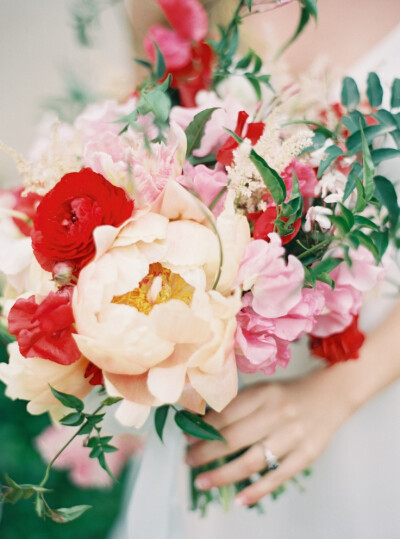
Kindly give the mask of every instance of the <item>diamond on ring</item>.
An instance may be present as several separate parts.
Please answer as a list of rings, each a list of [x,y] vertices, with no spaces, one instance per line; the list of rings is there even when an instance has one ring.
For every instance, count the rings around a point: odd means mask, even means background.
[[[266,464],[268,472],[269,471],[276,470],[279,466],[279,462],[277,458],[274,454],[268,447],[265,442],[261,443],[264,454]]]

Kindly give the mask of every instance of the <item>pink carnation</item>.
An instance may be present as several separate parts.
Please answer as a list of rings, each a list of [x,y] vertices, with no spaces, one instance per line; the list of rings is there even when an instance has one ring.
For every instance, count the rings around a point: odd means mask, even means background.
[[[300,301],[284,316],[276,318],[268,318],[261,316],[255,312],[252,306],[254,298],[252,293],[245,294],[242,300],[243,307],[237,316],[238,327],[236,333],[236,356],[238,368],[243,372],[248,373],[261,371],[268,375],[274,373],[278,365],[285,368],[291,357],[290,343],[312,330],[315,322],[315,318],[321,311],[324,304],[322,294],[314,289],[303,289]]]
[[[205,205],[209,206],[218,195],[223,188],[227,186],[228,180],[224,167],[218,164],[215,169],[211,169],[203,165],[192,166],[186,162],[183,169],[184,174],[178,178],[178,182],[186,188],[195,192],[200,198]],[[216,204],[213,209],[213,212],[217,217],[223,209],[226,193],[223,193]]]
[[[82,488],[108,488],[112,487],[112,481],[108,474],[101,468],[97,460],[89,457],[91,449],[83,445],[85,437],[76,437],[53,464],[55,469],[70,469],[70,478],[73,483]],[[106,455],[107,463],[112,473],[116,476],[120,474],[127,461],[134,453],[138,453],[142,448],[142,441],[141,437],[128,434],[114,436],[110,443],[119,449]],[[49,463],[59,449],[70,439],[74,432],[72,427],[49,426],[35,439],[35,445],[45,461]]]
[[[300,192],[305,197],[315,197],[315,192],[318,185],[317,176],[314,169],[308,164],[296,159],[293,159],[283,172],[282,177],[286,185],[289,197],[292,190],[293,182],[293,172],[295,173],[298,180]]]
[[[324,312],[317,318],[317,322],[312,332],[316,337],[324,337],[341,332],[351,324],[355,316],[359,313],[362,303],[363,292],[373,289],[383,277],[385,272],[383,266],[376,266],[375,261],[369,250],[362,246],[357,249],[349,249],[349,255],[352,261],[351,267],[344,261],[332,271],[330,275],[335,280],[335,288],[332,290],[330,286],[324,283],[318,282],[317,289],[324,295],[325,301],[325,305]],[[340,256],[341,252],[339,250],[333,255]]]

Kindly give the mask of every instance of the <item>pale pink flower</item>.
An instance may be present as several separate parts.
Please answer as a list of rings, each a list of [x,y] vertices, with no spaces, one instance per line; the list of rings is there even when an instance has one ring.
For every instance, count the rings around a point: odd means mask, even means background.
[[[242,283],[244,290],[252,290],[254,297],[252,304],[253,309],[259,314],[267,318],[275,318],[286,315],[292,308],[300,302],[302,295],[302,290],[304,279],[304,267],[296,257],[289,255],[287,263],[284,258],[284,251],[280,238],[276,233],[269,234],[270,242],[255,240],[248,244],[238,274],[238,281]]]
[[[353,265],[350,266],[346,263],[342,263],[333,271],[331,275],[334,280],[342,285],[349,285],[362,292],[365,292],[372,289],[384,278],[385,272],[383,265],[377,265],[371,252],[365,247],[361,245],[356,249],[349,249],[349,255]]]
[[[228,179],[223,166],[218,164],[215,169],[211,169],[203,165],[192,166],[186,161],[183,170],[183,175],[178,178],[179,183],[191,191],[196,193],[205,205],[209,206],[219,194],[224,187],[227,187]],[[223,209],[227,193],[223,193],[213,208],[213,213],[218,216]]]
[[[53,465],[54,469],[69,469],[69,475],[72,482],[80,488],[112,488],[113,481],[103,468],[101,468],[97,460],[89,457],[91,448],[84,445],[85,437],[78,435],[60,455]],[[114,476],[118,477],[131,456],[140,452],[143,445],[142,437],[136,435],[125,434],[114,436],[110,444],[118,448],[118,451],[107,453],[106,458],[109,467]],[[45,462],[49,463],[57,452],[72,436],[77,429],[70,427],[52,425],[46,428],[35,440],[35,445]]]

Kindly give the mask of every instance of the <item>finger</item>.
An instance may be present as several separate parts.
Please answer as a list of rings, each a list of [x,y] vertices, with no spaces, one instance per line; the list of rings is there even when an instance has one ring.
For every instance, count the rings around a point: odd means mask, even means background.
[[[287,456],[276,470],[270,471],[253,484],[242,491],[236,496],[235,501],[238,505],[246,506],[253,505],[259,501],[260,499],[274,491],[284,483],[302,470],[306,468],[309,464],[303,457],[302,453],[298,452],[294,452]]]
[[[269,414],[263,408],[259,408],[249,417],[244,418],[224,428],[220,431],[227,443],[217,442],[213,441],[209,442],[200,442],[190,447],[186,457],[186,461],[190,466],[195,467],[201,466],[215,460],[226,456],[251,445],[263,438],[267,437],[279,424],[280,416],[277,410]]]
[[[239,420],[249,416],[252,413],[263,403],[261,392],[257,390],[256,386],[252,386],[241,391],[236,398],[232,400],[222,412],[209,411],[203,418],[206,422],[210,424],[219,430]]]
[[[200,489],[208,489],[216,486],[220,486],[233,483],[249,477],[253,474],[262,471],[267,466],[264,447],[267,447],[279,461],[294,450],[298,446],[300,434],[297,430],[295,425],[291,424],[273,433],[266,441],[256,443],[247,450],[244,454],[230,462],[222,466],[199,475],[196,479],[196,486]]]

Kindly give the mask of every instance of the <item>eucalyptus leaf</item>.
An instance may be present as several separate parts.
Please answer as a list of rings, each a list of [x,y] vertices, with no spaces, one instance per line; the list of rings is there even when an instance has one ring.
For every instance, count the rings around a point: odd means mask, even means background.
[[[343,259],[338,257],[327,257],[317,264],[312,268],[314,273],[317,277],[320,273],[325,273],[329,274],[332,271],[342,262],[343,262]]]
[[[396,108],[400,107],[400,80],[399,78],[395,78],[392,84],[391,93],[391,108]]]
[[[324,152],[326,156],[320,163],[317,174],[317,177],[320,178],[330,165],[340,156],[344,153],[342,149],[337,146],[333,145],[326,148],[325,152]]]
[[[393,125],[381,124],[379,125],[374,125],[368,126],[363,130],[364,134],[366,140],[369,144],[373,142],[375,138],[392,132],[396,130],[396,129]],[[349,155],[352,155],[362,150],[362,139],[361,132],[360,130],[350,135],[346,142],[346,145]]]
[[[381,105],[383,97],[383,91],[381,83],[379,78],[377,74],[373,72],[369,72],[367,80],[367,88],[366,93],[371,107],[375,108]]]
[[[116,396],[112,396],[108,397],[100,403],[104,406],[111,406],[121,401],[122,399],[122,397]]]
[[[345,219],[349,228],[349,230],[353,227],[354,223],[354,216],[352,212],[342,204],[339,204],[340,212],[341,216]]]
[[[350,77],[345,77],[342,84],[341,99],[343,104],[350,110],[355,109],[359,103],[360,99],[360,94],[356,83],[354,79]]]
[[[397,198],[397,194],[395,189],[392,183],[386,178],[382,176],[375,176],[374,181],[375,186],[374,195],[381,204],[387,208],[389,216],[389,222],[392,229],[396,228],[399,218],[399,214],[400,212]]]
[[[399,149],[389,148],[380,148],[371,151],[371,155],[372,159],[374,165],[377,166],[384,161],[400,157],[400,151]]]
[[[181,410],[176,412],[175,417],[175,422],[182,430],[190,435],[201,439],[208,440],[225,442],[225,441],[221,434],[212,426],[208,424],[198,416],[186,410]]]
[[[380,261],[380,257],[379,252],[371,236],[369,236],[363,232],[359,230],[353,230],[349,237],[350,239],[355,238],[356,238],[360,244],[365,246],[372,253],[376,260],[376,261]]]

